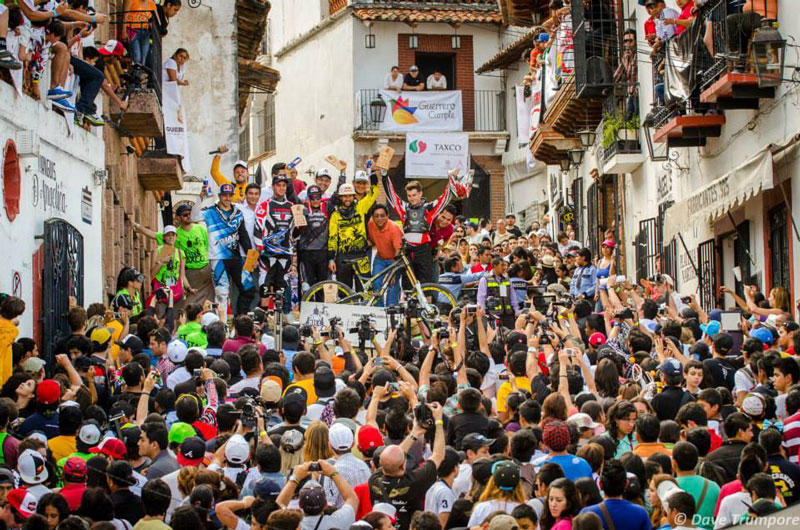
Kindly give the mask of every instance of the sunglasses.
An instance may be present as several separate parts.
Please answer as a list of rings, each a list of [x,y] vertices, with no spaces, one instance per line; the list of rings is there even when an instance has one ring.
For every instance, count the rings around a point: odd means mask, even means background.
[[[632,43],[635,41],[632,39],[624,39],[623,42],[626,43]]]

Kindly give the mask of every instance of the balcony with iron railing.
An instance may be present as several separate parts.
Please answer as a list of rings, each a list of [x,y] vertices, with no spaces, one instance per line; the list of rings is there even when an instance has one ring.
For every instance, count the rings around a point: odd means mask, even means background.
[[[506,132],[505,107],[505,92],[497,90],[461,90],[463,131],[478,133],[502,133]],[[388,102],[379,97],[381,89],[361,89],[356,94],[356,105],[359,110],[355,130],[360,133],[367,134],[380,131],[383,116],[389,111],[387,107]]]
[[[616,174],[629,173],[641,166],[644,160],[640,139],[640,120],[638,84],[617,83],[603,102],[603,118],[597,129],[598,158],[605,174]]]

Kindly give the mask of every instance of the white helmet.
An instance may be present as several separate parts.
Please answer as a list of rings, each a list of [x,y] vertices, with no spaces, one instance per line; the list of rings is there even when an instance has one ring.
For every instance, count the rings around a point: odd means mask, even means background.
[[[348,183],[345,183],[340,185],[338,191],[338,195],[342,196],[343,195],[355,195],[355,191],[353,185]]]

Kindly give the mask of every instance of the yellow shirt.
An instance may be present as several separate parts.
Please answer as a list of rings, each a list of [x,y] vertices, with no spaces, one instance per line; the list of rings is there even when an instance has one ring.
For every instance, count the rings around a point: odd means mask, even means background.
[[[497,401],[496,405],[498,413],[507,411],[507,398],[513,391],[511,384],[507,381],[500,385],[497,392]],[[518,389],[531,392],[531,381],[527,377],[521,376],[516,376],[516,385]]]
[[[111,340],[111,348],[110,353],[112,361],[116,364],[118,362],[119,348],[117,344],[121,337],[121,333],[124,327],[122,323],[117,320],[112,320],[105,326],[113,330]]]
[[[0,385],[4,384],[13,373],[13,365],[12,344],[16,339],[19,334],[19,331],[12,321],[0,318]]]
[[[317,401],[317,396],[314,388],[313,377],[309,377],[309,378],[295,382],[287,386],[284,392],[284,396],[292,387],[300,387],[306,392],[307,396],[307,406],[309,406]]]
[[[219,168],[220,162],[220,155],[215,155],[212,161],[212,164],[210,172],[212,177],[217,185],[230,184],[234,184],[234,194],[232,199],[233,203],[243,201],[245,198],[245,191],[248,183],[239,184],[235,183],[230,179],[226,177],[221,173]]]
[[[51,450],[54,460],[58,461],[63,458],[67,457],[73,453],[77,452],[76,441],[76,436],[71,436],[60,435],[48,440],[48,448]]]

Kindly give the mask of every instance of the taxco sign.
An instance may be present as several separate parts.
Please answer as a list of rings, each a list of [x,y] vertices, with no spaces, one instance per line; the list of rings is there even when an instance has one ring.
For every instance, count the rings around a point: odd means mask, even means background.
[[[463,128],[461,91],[408,92],[380,91],[380,95],[387,105],[384,121],[380,125],[380,130],[385,131],[403,132],[410,131],[459,131]]]
[[[449,170],[456,169],[462,174],[469,168],[469,136],[465,133],[407,133],[406,138],[405,171],[406,177],[447,178]]]

